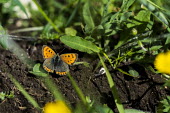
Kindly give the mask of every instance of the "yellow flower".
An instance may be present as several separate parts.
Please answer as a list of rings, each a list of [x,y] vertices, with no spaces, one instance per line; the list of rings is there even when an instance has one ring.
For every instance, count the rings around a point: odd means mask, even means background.
[[[156,56],[154,63],[155,68],[160,72],[163,73],[170,74],[170,51],[169,51],[165,53],[161,53]]]
[[[44,107],[44,113],[71,113],[71,111],[65,103],[66,102],[60,101],[55,101],[57,102],[53,102],[47,103]]]

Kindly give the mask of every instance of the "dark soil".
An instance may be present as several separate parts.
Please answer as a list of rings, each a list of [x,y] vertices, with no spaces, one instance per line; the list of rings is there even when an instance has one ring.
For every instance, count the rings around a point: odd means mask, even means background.
[[[44,85],[42,81],[33,75],[29,73],[28,69],[14,54],[9,51],[4,49],[1,46],[0,51],[0,72],[1,70],[0,77],[0,92],[9,93],[10,91],[14,91],[14,98],[6,98],[0,101],[0,113],[38,113],[38,111],[30,104],[16,87],[10,80],[6,73],[12,74],[24,87],[29,94],[34,97],[42,108],[47,102],[55,100],[53,96],[47,89]],[[41,51],[43,44],[47,45],[53,48],[57,52],[66,53],[71,52],[75,52],[79,54],[79,58],[78,61],[85,61],[90,63],[90,67],[86,67],[83,65],[78,65],[70,67],[70,72],[73,77],[86,96],[89,96],[97,102],[102,104],[106,104],[116,112],[116,109],[112,95],[105,74],[97,77],[94,75],[99,69],[95,72],[93,71],[97,64],[99,60],[94,60],[95,58],[94,56],[85,54],[71,49],[57,42],[55,42],[41,43],[43,42],[35,43],[24,41],[18,43],[28,54],[35,62],[43,64],[43,59]],[[123,74],[117,71],[110,68],[110,71],[114,80],[121,100],[125,108],[133,108],[151,112],[154,113],[158,105],[160,100],[167,95],[167,92],[163,86],[164,82],[160,75],[156,75],[148,71],[136,64],[132,64],[130,65],[139,71],[140,78],[134,78]],[[67,76],[59,76],[54,74],[50,74],[51,78],[55,81],[56,85],[58,86],[62,93],[71,104],[74,105],[79,101],[79,99],[72,86]],[[123,66],[122,69],[126,69],[126,66]]]

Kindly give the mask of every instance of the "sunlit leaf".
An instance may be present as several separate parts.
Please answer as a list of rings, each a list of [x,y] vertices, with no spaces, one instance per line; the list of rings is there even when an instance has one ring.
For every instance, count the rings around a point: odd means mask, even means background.
[[[87,3],[83,6],[83,18],[86,25],[85,28],[87,32],[91,32],[94,28],[95,26],[92,16],[90,9],[90,7],[89,2],[85,2]]]
[[[70,27],[66,28],[65,29],[65,34],[68,35],[72,36],[76,36],[77,32],[76,30]]]
[[[72,48],[80,51],[89,53],[90,54],[96,52],[96,53],[100,52],[100,49],[94,44],[93,43],[82,38],[77,36],[62,36],[60,39],[63,43]]]

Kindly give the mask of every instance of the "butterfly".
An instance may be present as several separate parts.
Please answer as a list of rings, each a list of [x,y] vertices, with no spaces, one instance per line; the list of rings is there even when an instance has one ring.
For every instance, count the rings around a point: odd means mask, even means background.
[[[61,75],[66,75],[67,72],[69,72],[69,66],[67,65],[71,65],[75,63],[78,57],[78,54],[74,53],[70,53],[62,54],[60,55],[55,53],[51,48],[46,45],[43,45],[42,49],[42,53],[43,57],[45,60],[43,64],[43,68],[48,72],[54,73],[53,72],[55,71],[56,74]]]

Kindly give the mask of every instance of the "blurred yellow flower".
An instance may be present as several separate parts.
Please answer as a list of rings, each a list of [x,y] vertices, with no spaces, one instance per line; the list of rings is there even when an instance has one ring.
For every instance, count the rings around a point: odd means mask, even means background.
[[[71,111],[67,105],[66,106],[65,102],[61,101],[57,101],[55,102],[51,102],[47,103],[44,107],[44,113],[71,113]]]
[[[160,72],[163,73],[170,74],[170,51],[169,51],[165,53],[159,53],[156,57],[154,63],[155,68]]]

